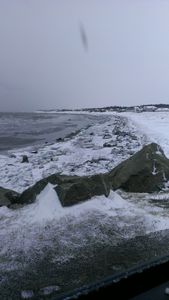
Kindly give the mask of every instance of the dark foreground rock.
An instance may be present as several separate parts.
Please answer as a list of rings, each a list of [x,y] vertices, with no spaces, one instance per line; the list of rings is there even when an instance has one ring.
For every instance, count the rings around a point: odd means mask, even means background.
[[[29,160],[27,155],[23,155],[22,158],[22,163],[29,163]]]
[[[148,193],[160,191],[164,188],[165,184],[169,179],[169,159],[166,158],[163,151],[159,145],[153,143],[148,145],[147,145],[141,150],[135,154],[131,157],[120,164],[109,173],[109,177],[111,185],[114,190],[118,189],[122,189],[128,192],[146,192]]]
[[[94,196],[105,195],[106,197],[109,195],[110,189],[109,181],[105,175],[99,174],[101,175],[96,175],[88,177],[78,177],[74,180],[68,181],[57,186],[55,189],[63,206],[67,206],[72,205],[91,198]]]
[[[0,187],[0,208],[1,206],[5,206],[9,207],[17,202],[18,202],[19,196],[19,194],[17,192],[7,189]]]
[[[108,196],[110,191],[110,186],[109,181],[107,175],[102,174],[90,176],[81,176],[83,177],[75,176],[70,176],[54,174],[48,177],[37,182],[34,186],[29,188],[21,194],[17,201],[21,204],[27,204],[31,203],[35,201],[36,197],[45,187],[49,183],[53,184],[56,191],[63,206],[69,206],[73,205],[97,195],[103,195]]]

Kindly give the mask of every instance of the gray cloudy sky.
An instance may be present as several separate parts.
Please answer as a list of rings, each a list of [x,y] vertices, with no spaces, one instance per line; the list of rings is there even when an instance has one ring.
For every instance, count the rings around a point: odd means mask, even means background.
[[[169,0],[57,0],[0,0],[0,110],[21,111],[25,110],[29,111],[42,108],[46,109],[55,108],[74,108],[113,105],[129,105],[147,103],[169,103]]]

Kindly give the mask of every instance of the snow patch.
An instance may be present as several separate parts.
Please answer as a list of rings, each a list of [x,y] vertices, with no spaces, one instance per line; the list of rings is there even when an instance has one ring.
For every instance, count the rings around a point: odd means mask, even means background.
[[[152,175],[154,175],[154,176],[158,174],[157,169],[155,163],[155,159],[153,162],[153,168]]]
[[[167,111],[165,112],[143,112],[139,114],[131,113],[133,112],[121,113],[128,118],[129,122],[132,122],[138,129],[138,134],[144,134],[146,137],[148,142],[154,142],[160,145],[164,151],[165,155],[169,158],[169,141],[168,137],[169,127],[169,112]],[[158,154],[162,154],[160,150],[156,149]]]
[[[63,207],[61,204],[57,194],[54,189],[54,187],[52,184],[48,184],[45,188],[37,197],[35,203],[28,205],[20,210],[21,213],[20,218],[25,217],[25,222],[31,224],[35,223],[44,224],[49,221],[54,220],[58,220],[63,217],[67,215],[72,215],[70,216],[78,217],[86,212],[93,211],[97,210],[98,211],[107,213],[109,215],[116,216],[115,209],[123,209],[126,205],[126,201],[122,199],[119,195],[112,191],[107,199],[105,196],[97,196],[90,199],[81,203],[74,205],[70,207]],[[9,214],[10,210],[1,208],[0,213],[5,215]]]
[[[50,295],[55,292],[59,290],[60,289],[59,286],[47,286],[49,287],[45,287],[41,289],[40,290],[40,294],[45,296]]]
[[[21,292],[21,298],[24,299],[30,299],[34,297],[34,292],[30,290],[25,290]]]
[[[29,223],[31,219],[31,222],[43,222],[47,220],[51,220],[56,217],[61,215],[64,209],[63,209],[58,197],[56,193],[51,184],[48,184],[42,192],[38,195],[35,203],[31,205],[30,204],[27,210],[25,207],[25,212],[27,212],[27,220]]]

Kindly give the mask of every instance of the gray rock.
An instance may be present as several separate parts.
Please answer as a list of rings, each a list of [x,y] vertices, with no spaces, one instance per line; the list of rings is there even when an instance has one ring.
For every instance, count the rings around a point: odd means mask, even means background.
[[[17,192],[7,189],[0,187],[0,207],[3,206],[12,207],[10,206],[18,202],[19,194]]]
[[[113,133],[115,135],[119,137],[127,137],[128,136],[128,132],[123,131],[119,130],[118,126],[117,128],[114,128]]]
[[[164,154],[163,150],[161,149],[159,145],[153,143],[146,146],[141,150],[128,159],[123,162],[113,169],[109,174],[111,185],[114,190],[121,188],[128,192],[147,192],[149,193],[159,191],[164,188],[165,182],[169,180],[169,161]]]
[[[14,154],[10,154],[9,157],[12,158],[16,158],[16,155]]]
[[[131,135],[129,136],[133,139],[131,140],[137,140],[138,139],[137,136],[133,135]]]
[[[55,174],[49,176],[39,181],[33,186],[24,191],[21,195],[17,194],[13,195],[13,191],[2,189],[2,195],[0,198],[3,204],[8,206],[17,204],[22,205],[31,203],[35,201],[37,196],[46,186],[49,183],[53,184],[62,205],[65,206],[70,206],[89,199],[94,196],[103,195],[108,196],[111,188],[115,190],[121,188],[128,192],[145,192],[149,193],[158,191],[162,189],[167,181],[169,181],[169,159],[167,159],[159,145],[153,143],[148,145],[128,159],[120,164],[107,174],[99,174],[91,176],[70,176]],[[11,192],[6,194],[6,191]],[[113,149],[115,152],[116,148]]]
[[[108,196],[110,191],[110,186],[109,181],[107,175],[102,174],[91,176],[81,176],[83,177],[75,176],[69,176],[63,175],[55,174],[39,181],[33,186],[29,188],[20,195],[19,202],[21,204],[27,204],[31,203],[35,201],[37,196],[45,187],[49,183],[50,183],[56,186],[55,189],[61,202],[63,206],[69,206],[91,198],[92,197],[98,195],[103,195]]]
[[[105,142],[103,145],[103,147],[116,147],[117,146],[117,142],[113,140],[112,140],[108,142]]]
[[[28,163],[29,161],[28,156],[27,155],[23,155],[22,158],[22,163]]]
[[[108,139],[112,138],[112,135],[108,134],[105,134],[103,137],[103,139]]]
[[[103,144],[103,147],[110,147],[108,148],[112,147],[111,143],[110,143],[107,142]]]
[[[63,142],[65,140],[62,138],[58,138],[57,137],[56,142]]]
[[[55,189],[63,206],[70,206],[86,200],[92,198],[93,196],[102,195],[108,196],[110,191],[110,186],[108,181],[104,175],[101,174],[87,177],[79,177],[77,178],[71,182],[65,182],[64,184],[58,185]]]
[[[55,185],[61,182],[60,176],[57,173],[56,175],[52,175],[39,181],[36,183],[31,187],[27,189],[20,195],[19,199],[19,203],[22,204],[28,204],[33,203],[36,199],[37,195],[45,188],[48,183]]]

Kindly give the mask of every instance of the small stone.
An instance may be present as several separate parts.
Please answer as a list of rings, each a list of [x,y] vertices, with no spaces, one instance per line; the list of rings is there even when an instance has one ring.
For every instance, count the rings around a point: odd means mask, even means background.
[[[129,151],[128,152],[129,155],[133,155],[134,153],[135,152],[131,150]]]
[[[133,135],[131,135],[131,137],[133,140],[137,140],[138,139],[137,136]]]
[[[16,155],[12,154],[8,157],[12,158],[16,158]]]
[[[64,139],[62,138],[58,138],[57,137],[56,142],[63,142]]]
[[[109,143],[105,143],[104,142],[103,147],[111,147],[113,146]]]
[[[31,151],[32,154],[37,154],[39,152],[36,150]]]
[[[28,163],[29,161],[28,156],[27,155],[23,155],[22,158],[22,163]]]
[[[109,139],[113,137],[109,134],[105,134],[103,137],[103,139]]]

